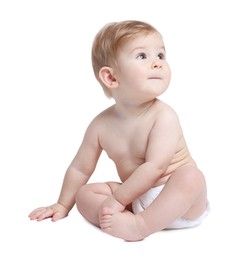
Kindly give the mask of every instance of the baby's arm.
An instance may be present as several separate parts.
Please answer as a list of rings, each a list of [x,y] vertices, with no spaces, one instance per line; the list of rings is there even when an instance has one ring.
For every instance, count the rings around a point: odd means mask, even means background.
[[[162,111],[160,115],[157,119],[150,133],[149,138],[145,160],[145,162],[137,168],[127,180],[117,189],[113,195],[115,200],[125,206],[131,203],[133,200],[141,195],[151,188],[161,177],[166,171],[176,151],[177,147],[179,141],[182,136],[182,132],[177,115],[171,108],[167,107]]]
[[[64,178],[62,188],[59,197],[58,202],[50,206],[38,208],[33,211],[29,214],[29,219],[40,221],[47,218],[51,217],[53,221],[56,221],[67,216],[69,212],[75,204],[75,197],[76,193],[81,186],[87,183],[95,168],[97,162],[102,150],[99,144],[98,139],[96,126],[95,121],[90,124],[87,130],[83,139],[83,141],[75,157],[70,165],[67,170]]]
[[[67,216],[69,212],[72,208],[75,202],[75,194],[80,186],[87,182],[88,178],[87,176],[77,169],[70,165],[66,172],[63,183],[59,198],[57,203],[54,204],[46,207],[41,207],[36,209],[28,215],[31,220],[35,220],[39,221],[43,220],[47,218],[51,218],[53,220],[51,221],[56,221]]]

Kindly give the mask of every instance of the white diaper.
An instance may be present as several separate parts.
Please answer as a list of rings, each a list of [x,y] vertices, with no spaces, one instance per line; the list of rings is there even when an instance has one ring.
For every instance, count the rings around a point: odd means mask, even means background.
[[[155,199],[160,193],[164,187],[164,185],[163,185],[156,187],[152,188],[135,200],[133,201],[132,206],[133,213],[136,214],[141,212],[149,206]],[[203,220],[208,214],[210,210],[209,204],[208,206],[204,213],[198,218],[194,220],[190,220],[182,218],[178,219],[169,225],[166,229],[177,229],[194,227],[200,224]]]

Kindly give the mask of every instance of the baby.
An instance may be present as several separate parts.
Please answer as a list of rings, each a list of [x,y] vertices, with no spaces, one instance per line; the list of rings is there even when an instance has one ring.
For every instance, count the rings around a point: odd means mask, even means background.
[[[165,45],[161,34],[152,25],[139,21],[128,20],[105,25],[98,33],[94,40],[92,50],[92,62],[95,75],[103,88],[105,94],[115,100],[115,104],[103,111],[93,119],[86,131],[81,146],[66,172],[58,202],[50,206],[37,208],[29,214],[30,219],[40,221],[47,218],[51,218],[56,221],[67,216],[69,212],[75,204],[82,216],[108,234],[129,241],[136,241],[141,240],[154,233],[166,229],[193,227],[200,224],[208,212],[208,205],[206,183],[204,176],[189,153],[177,115],[171,107],[157,98],[168,89],[171,73],[166,57]],[[88,183],[102,151],[106,152],[109,157],[115,163],[120,182]]]

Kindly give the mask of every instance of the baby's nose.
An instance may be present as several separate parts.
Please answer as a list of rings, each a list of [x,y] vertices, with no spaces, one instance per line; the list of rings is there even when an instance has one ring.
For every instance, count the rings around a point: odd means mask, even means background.
[[[161,68],[162,66],[162,64],[160,60],[158,59],[157,59],[153,62],[152,67],[153,68]]]

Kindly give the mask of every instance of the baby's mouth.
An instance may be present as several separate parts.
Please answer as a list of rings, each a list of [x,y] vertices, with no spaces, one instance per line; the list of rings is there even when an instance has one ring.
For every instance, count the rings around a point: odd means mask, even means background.
[[[162,78],[160,77],[149,77],[149,79],[154,80],[162,80]]]

